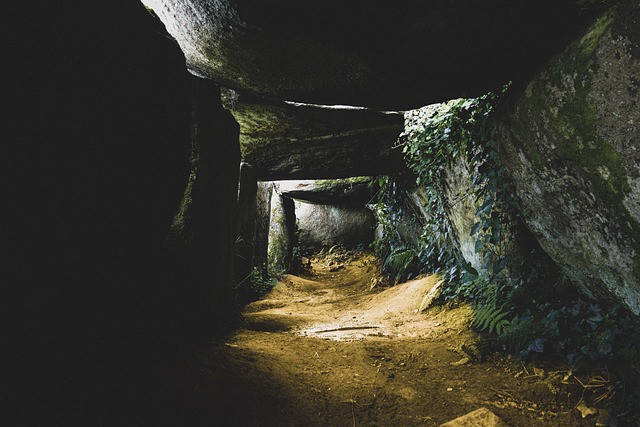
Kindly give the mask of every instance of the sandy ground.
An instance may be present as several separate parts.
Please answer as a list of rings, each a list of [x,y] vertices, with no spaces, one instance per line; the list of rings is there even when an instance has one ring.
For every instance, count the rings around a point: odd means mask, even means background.
[[[199,355],[199,370],[192,386],[194,398],[189,402],[193,419],[184,422],[224,426],[436,426],[482,407],[488,408],[513,427],[538,426],[596,426],[596,414],[583,418],[576,407],[580,401],[579,389],[572,394],[558,388],[553,380],[567,374],[562,366],[540,366],[505,357],[492,356],[474,359],[477,337],[470,327],[471,310],[466,307],[417,311],[424,296],[438,280],[434,275],[391,287],[378,286],[379,264],[371,254],[360,253],[353,257],[314,258],[309,272],[303,277],[288,275],[263,299],[249,305],[243,314],[243,327],[224,339],[213,343]]]

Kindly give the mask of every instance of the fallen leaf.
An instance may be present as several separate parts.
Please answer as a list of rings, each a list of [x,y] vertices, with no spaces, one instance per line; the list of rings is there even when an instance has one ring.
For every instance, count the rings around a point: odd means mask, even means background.
[[[591,408],[587,406],[584,402],[580,402],[576,408],[580,411],[582,418],[585,418],[590,415],[594,415],[598,412],[596,408]]]

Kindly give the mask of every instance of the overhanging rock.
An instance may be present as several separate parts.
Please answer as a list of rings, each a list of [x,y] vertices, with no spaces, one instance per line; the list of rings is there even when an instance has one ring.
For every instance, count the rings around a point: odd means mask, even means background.
[[[213,80],[222,86],[270,98],[327,105],[337,104],[356,105],[388,110],[404,110],[454,98],[480,95],[531,72],[585,20],[575,0],[458,0],[434,1],[328,0],[309,2],[293,0],[143,0],[162,20],[185,54],[187,65],[193,73]]]
[[[243,160],[253,167],[259,180],[344,178],[357,176],[389,174],[406,170],[402,150],[394,147],[403,127],[403,114],[396,112],[381,112],[360,108],[337,106],[332,107],[289,103],[246,96],[231,96],[227,103],[240,126],[240,141]]]
[[[362,207],[371,202],[375,194],[377,186],[373,184],[371,177],[357,177],[338,180],[313,180],[283,181],[279,182],[278,189],[279,193],[284,196],[314,204],[338,205],[347,206]]]

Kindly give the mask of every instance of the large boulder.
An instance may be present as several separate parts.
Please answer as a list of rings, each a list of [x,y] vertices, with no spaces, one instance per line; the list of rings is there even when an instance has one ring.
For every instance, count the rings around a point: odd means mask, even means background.
[[[279,195],[274,195],[271,200],[270,216],[268,238],[267,269],[270,276],[277,277],[284,273],[289,272],[292,266],[293,254],[293,250],[296,243],[295,227],[296,225],[294,201],[292,199]]]
[[[184,57],[175,42],[164,36],[140,3],[116,0],[97,6],[92,2],[34,3],[13,2],[3,5],[3,62],[7,65],[2,92],[3,106],[1,160],[2,225],[0,233],[4,248],[0,273],[3,326],[3,409],[0,417],[6,425],[81,424],[155,424],[165,422],[180,394],[174,394],[177,339],[202,324],[188,324],[174,314],[187,311],[178,303],[189,298],[183,282],[166,280],[168,267],[163,258],[163,246],[189,176],[190,128],[190,74],[184,69]],[[228,269],[228,264],[213,258],[211,268]],[[221,163],[221,173],[238,169]]]
[[[269,182],[257,182],[256,207],[255,223],[254,238],[254,246],[252,266],[258,269],[261,273],[266,274],[268,261],[268,251],[271,211],[271,205],[273,193],[273,183]]]
[[[327,178],[336,178],[393,173],[405,169],[402,151],[393,148],[403,127],[403,117],[401,113],[372,111],[362,108],[336,107],[325,107],[262,99],[246,96],[238,96],[228,90],[229,95],[227,104],[240,126],[240,140],[243,159],[252,166],[260,180]]]
[[[590,295],[621,301],[635,313],[640,315],[640,140],[640,106],[638,102],[640,75],[640,4],[636,1],[625,1],[603,15],[574,43],[558,56],[530,82],[507,116],[498,126],[497,136],[504,150],[504,162],[517,187],[527,224],[545,250],[572,280]]]
[[[182,48],[191,72],[211,79],[223,86],[249,93],[278,99],[329,105],[340,104],[366,106],[386,110],[404,110],[449,99],[483,94],[509,81],[529,74],[563,39],[572,34],[585,18],[575,0],[455,0],[441,1],[405,0],[401,2],[378,0],[329,0],[310,2],[291,0],[266,1],[256,0],[143,0],[161,19]]]
[[[315,180],[281,181],[278,184],[280,194],[298,200],[318,204],[344,205],[348,206],[361,207],[371,202],[374,197],[375,191],[375,187],[372,183],[372,177],[357,177],[337,180]]]
[[[238,141],[238,126],[231,114],[222,107],[219,95],[219,88],[211,81],[192,76],[192,95],[191,170],[183,197],[168,233],[167,244],[168,257],[166,263],[171,269],[169,276],[176,288],[173,293],[174,308],[184,330],[181,335],[200,340],[230,327],[234,322],[233,297],[229,284],[233,279],[234,246],[237,236],[237,205],[240,162],[240,153]]]
[[[325,205],[296,202],[296,218],[299,236],[298,240],[302,253],[310,254],[322,248],[327,248],[335,245],[339,245],[349,248],[368,245],[373,242],[374,234],[374,217],[371,211],[363,207]]]

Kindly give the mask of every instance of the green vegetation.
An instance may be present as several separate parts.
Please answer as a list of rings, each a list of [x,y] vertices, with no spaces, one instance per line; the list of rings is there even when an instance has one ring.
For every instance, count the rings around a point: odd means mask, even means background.
[[[511,324],[507,317],[509,313],[495,306],[495,304],[488,304],[483,306],[478,306],[474,311],[474,320],[473,325],[482,331],[486,331],[490,334],[494,333],[498,336],[503,336]]]
[[[501,96],[490,94],[479,98],[454,100],[407,113],[404,132],[400,139],[408,164],[417,177],[414,182],[404,177],[379,177],[378,182],[381,188],[374,209],[381,228],[375,249],[384,259],[384,269],[398,281],[426,272],[440,272],[447,282],[440,297],[442,302],[465,300],[474,306],[474,326],[485,335],[485,349],[506,351],[525,358],[562,355],[571,371],[602,369],[608,373],[611,392],[606,396],[610,402],[617,401],[616,413],[637,414],[638,388],[640,381],[640,328],[636,317],[616,306],[610,307],[582,297],[576,290],[563,291],[566,282],[557,281],[558,273],[545,274],[543,251],[532,246],[529,253],[519,254],[506,247],[511,237],[519,231],[519,202],[500,162],[500,145],[491,136],[488,125]],[[625,187],[621,182],[618,154],[606,142],[596,139],[595,108],[587,102],[585,88],[580,88],[573,104],[568,102],[555,115],[549,110],[552,124],[566,131],[565,139],[572,143],[557,148],[556,155],[598,172],[597,180],[608,187],[609,197],[619,198]],[[467,237],[457,235],[451,220],[454,209],[448,196],[447,174],[454,164],[465,165],[469,177],[467,197],[473,200],[475,222],[470,229],[474,251],[478,258],[475,268],[461,255],[459,240]],[[412,211],[409,190],[417,185],[423,196],[425,215]],[[409,221],[420,232],[402,233],[402,223]],[[534,155],[536,146],[528,148]]]
[[[416,183],[426,194],[425,211],[429,214],[422,242],[429,249],[423,259],[431,271],[443,273],[456,286],[445,289],[444,298],[449,299],[460,297],[469,298],[481,303],[485,300],[495,300],[501,290],[496,285],[498,277],[513,260],[509,259],[504,245],[518,202],[506,180],[504,167],[497,162],[499,148],[497,142],[490,138],[487,131],[488,121],[498,100],[499,95],[489,94],[475,99],[459,99],[409,112],[406,116],[405,131],[400,138],[409,166],[417,176]],[[451,201],[447,194],[452,192],[446,178],[454,163],[466,168],[469,180],[464,186],[469,190],[467,195],[475,205],[475,222],[471,227],[470,234],[475,239],[474,252],[480,255],[480,265],[473,266],[466,261],[458,249],[460,245],[451,220],[452,211],[459,208],[451,205]]]
[[[419,253],[414,248],[407,246],[400,246],[393,248],[383,263],[383,269],[395,272],[395,282],[397,283],[411,278],[414,271],[419,270],[419,264],[420,260]]]

